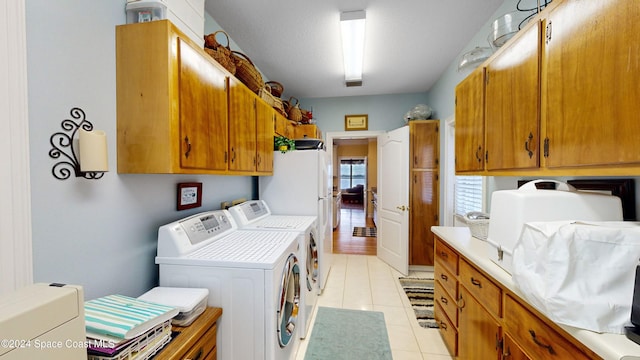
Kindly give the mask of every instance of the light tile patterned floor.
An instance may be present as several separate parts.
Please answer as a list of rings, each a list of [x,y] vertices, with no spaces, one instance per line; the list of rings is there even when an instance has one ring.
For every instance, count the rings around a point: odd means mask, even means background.
[[[452,360],[439,334],[437,329],[426,329],[419,326],[409,302],[398,280],[401,275],[375,256],[334,254],[333,262],[326,287],[322,295],[318,299],[317,306],[380,311],[384,313],[390,345],[394,360],[409,360],[418,359],[441,360]],[[311,328],[306,339],[301,341],[296,358],[298,360],[303,359],[312,330]]]

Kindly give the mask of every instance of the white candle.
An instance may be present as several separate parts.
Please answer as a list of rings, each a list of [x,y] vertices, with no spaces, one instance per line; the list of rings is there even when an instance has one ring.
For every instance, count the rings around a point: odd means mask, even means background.
[[[101,130],[97,130],[90,132],[80,129],[79,136],[80,167],[82,172],[108,172],[108,159],[107,154],[108,150],[107,145],[106,133]]]

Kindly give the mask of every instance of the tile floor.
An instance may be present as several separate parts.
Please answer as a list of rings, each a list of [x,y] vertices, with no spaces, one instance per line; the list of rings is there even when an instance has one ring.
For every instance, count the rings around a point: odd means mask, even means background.
[[[314,317],[318,306],[379,311],[384,313],[391,350],[394,360],[410,360],[419,359],[440,360],[451,359],[437,329],[426,329],[419,326],[409,302],[398,280],[402,275],[375,256],[359,255],[333,254],[333,261],[326,287],[323,293],[318,299]],[[311,328],[306,339],[301,341],[298,349],[296,360],[302,360],[313,328]],[[410,275],[420,275],[413,271]]]

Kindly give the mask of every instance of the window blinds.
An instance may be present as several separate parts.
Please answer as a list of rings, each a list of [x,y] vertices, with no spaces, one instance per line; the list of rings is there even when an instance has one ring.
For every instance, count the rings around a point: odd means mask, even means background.
[[[458,215],[463,216],[467,213],[473,211],[482,211],[483,207],[483,177],[479,176],[456,176],[456,179],[454,189],[454,198],[455,214]]]

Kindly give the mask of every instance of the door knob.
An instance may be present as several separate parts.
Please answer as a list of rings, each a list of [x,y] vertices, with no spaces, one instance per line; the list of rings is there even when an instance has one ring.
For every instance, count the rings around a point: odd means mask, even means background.
[[[409,207],[405,207],[404,205],[400,206],[397,206],[396,209],[403,211],[408,211],[409,209]]]

